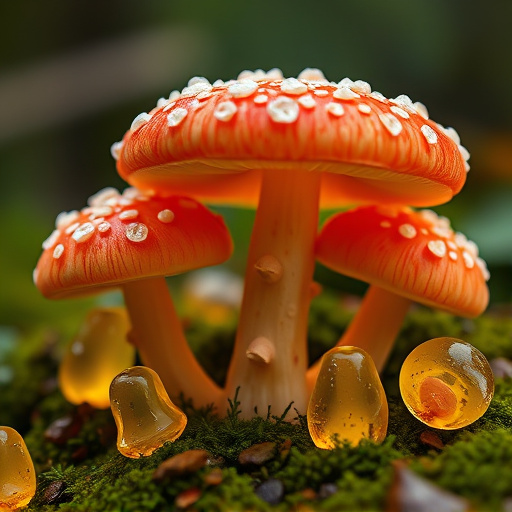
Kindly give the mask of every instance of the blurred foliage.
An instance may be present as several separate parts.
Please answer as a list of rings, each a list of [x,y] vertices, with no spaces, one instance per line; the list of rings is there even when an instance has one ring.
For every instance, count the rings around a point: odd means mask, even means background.
[[[120,0],[80,2],[23,0],[3,3],[0,10],[4,24],[0,38],[0,108],[3,130],[0,139],[0,213],[2,217],[0,325],[32,326],[46,319],[60,321],[69,315],[80,316],[90,303],[74,301],[52,303],[42,299],[31,283],[31,273],[39,254],[41,241],[51,232],[54,218],[61,211],[83,207],[88,196],[106,186],[124,187],[108,151],[111,144],[120,138],[136,115],[153,107],[157,98],[179,88],[194,74],[207,76],[210,80],[234,77],[243,69],[281,67],[286,75],[294,76],[305,67],[320,67],[332,80],[348,76],[369,81],[376,89],[391,97],[404,92],[427,105],[434,120],[456,127],[472,155],[472,169],[465,189],[450,203],[435,209],[453,218],[453,225],[478,243],[494,277],[490,281],[492,302],[506,302],[512,298],[512,237],[509,225],[512,214],[512,95],[512,31],[508,30],[512,13],[512,2],[496,0],[490,6],[477,2],[429,0],[382,2],[378,0],[306,2],[237,2],[226,0],[151,0],[144,3]],[[112,90],[122,92],[131,77],[108,71],[91,78],[88,90],[77,93],[70,85],[73,77],[64,74],[62,80],[51,80],[56,58],[77,65],[85,55],[131,37],[160,31],[171,34],[200,34],[203,56],[195,54],[186,38],[170,50],[188,63],[185,67],[170,66],[156,46],[153,54],[132,52],[131,76],[145,84],[138,93],[116,97]],[[242,273],[252,213],[223,210],[237,242],[237,251],[231,262],[233,269]],[[30,123],[51,93],[56,100],[40,127]],[[14,119],[5,118],[5,112],[19,116],[16,133],[8,135]],[[86,99],[94,106],[89,109],[71,109]],[[13,83],[28,86],[25,98]],[[362,286],[349,282],[349,291],[362,291]],[[63,108],[70,110],[65,118],[59,115]],[[318,270],[327,281],[333,277]],[[33,75],[44,79],[32,83]]]

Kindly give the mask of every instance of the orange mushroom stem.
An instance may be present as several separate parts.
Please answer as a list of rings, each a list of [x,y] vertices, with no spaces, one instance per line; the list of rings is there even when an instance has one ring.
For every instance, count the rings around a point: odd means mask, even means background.
[[[373,358],[378,371],[382,371],[410,304],[414,301],[464,317],[475,317],[482,313],[488,305],[489,295],[486,281],[490,277],[485,263],[478,255],[477,246],[462,234],[453,232],[447,219],[430,210],[414,211],[410,208],[397,206],[365,206],[336,215],[327,221],[318,237],[316,250],[319,261],[335,271],[370,283],[370,287],[355,317],[345,333],[338,342],[338,346],[355,345],[367,351]],[[308,389],[312,389],[319,370],[318,361],[307,372]]]
[[[35,284],[47,298],[63,298],[83,295],[117,287],[122,288],[134,333],[132,338],[140,351],[143,361],[159,374],[170,395],[177,396],[181,393],[193,399],[197,407],[220,402],[221,391],[198,364],[186,341],[181,323],[170,296],[165,277],[193,269],[221,263],[230,256],[232,246],[230,236],[220,216],[212,213],[195,200],[180,196],[164,198],[151,197],[132,188],[120,195],[115,189],[106,189],[91,197],[87,208],[58,216],[55,230],[43,244],[44,251],[40,258],[34,273]]]

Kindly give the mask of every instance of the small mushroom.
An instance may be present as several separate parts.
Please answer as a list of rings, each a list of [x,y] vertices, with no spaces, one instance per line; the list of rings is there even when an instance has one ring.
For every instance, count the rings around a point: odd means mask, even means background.
[[[43,244],[44,251],[40,258],[34,273],[35,284],[46,297],[56,299],[77,296],[118,287],[122,289],[126,305],[134,331],[134,338],[144,363],[159,374],[171,396],[177,396],[182,392],[193,400],[197,406],[219,402],[221,391],[199,366],[186,341],[165,280],[166,276],[221,263],[230,256],[232,248],[230,236],[220,216],[214,214],[193,199],[181,196],[162,198],[149,196],[131,187],[121,195],[115,189],[105,189],[91,198],[87,207],[78,212],[62,214],[57,218],[56,229]]]
[[[307,405],[306,373],[307,363],[307,322],[314,265],[314,244],[318,226],[318,208],[338,207],[357,202],[391,202],[423,206],[444,203],[461,190],[466,178],[467,155],[454,139],[454,133],[429,120],[424,107],[413,103],[405,94],[391,100],[372,90],[367,82],[344,79],[338,84],[327,80],[320,70],[307,69],[295,78],[284,78],[279,70],[244,72],[235,80],[211,84],[204,78],[192,79],[184,89],[137,118],[113,151],[120,177],[139,188],[187,194],[203,200],[238,205],[258,205],[248,256],[244,295],[233,355],[227,377],[226,396],[233,397],[238,387],[243,416],[250,417],[255,408],[265,415],[269,404],[277,412],[285,409],[293,399],[296,409],[304,413]],[[253,341],[262,337],[274,343],[276,355],[271,364],[263,365],[245,355]]]
[[[357,314],[338,344],[358,346],[370,354],[378,370],[382,370],[411,302],[414,301],[461,316],[474,317],[482,313],[488,304],[489,294],[486,282],[489,276],[485,263],[479,256],[477,246],[460,233],[454,233],[447,219],[429,210],[414,211],[410,208],[397,206],[365,206],[335,215],[328,220],[319,235],[317,242],[317,257],[320,262],[339,273],[370,283],[370,287]],[[315,363],[308,373],[308,382],[313,387],[319,364]]]

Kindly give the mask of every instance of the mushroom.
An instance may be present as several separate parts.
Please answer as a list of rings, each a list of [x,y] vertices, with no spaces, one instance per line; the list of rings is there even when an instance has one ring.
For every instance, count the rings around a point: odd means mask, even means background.
[[[320,262],[339,273],[370,283],[370,287],[357,314],[337,345],[355,345],[369,353],[373,359],[379,372],[382,370],[412,300],[419,303],[465,317],[475,317],[482,313],[488,305],[489,294],[486,282],[489,277],[485,262],[478,256],[478,247],[461,233],[456,233],[451,229],[449,220],[430,210],[414,211],[407,206],[362,206],[336,215],[326,222],[317,239],[317,257]],[[319,363],[315,363],[308,371],[308,384],[312,388],[319,369]]]
[[[225,261],[231,254],[232,242],[221,217],[211,212],[195,200],[181,196],[162,198],[149,196],[133,188],[126,189],[121,196],[116,189],[108,188],[91,197],[88,202],[89,206],[81,210],[61,214],[57,217],[56,228],[43,245],[44,250],[34,272],[34,282],[45,297],[56,299],[77,296],[114,287],[121,287],[134,332],[134,338],[144,363],[159,374],[170,394],[175,397],[181,392],[192,398],[197,406],[218,402],[221,392],[201,368],[189,348],[164,277]]]
[[[401,203],[422,206],[444,203],[461,190],[466,178],[468,152],[458,144],[456,133],[429,120],[425,108],[404,95],[391,100],[372,90],[367,82],[344,79],[338,83],[328,81],[318,69],[306,69],[296,78],[284,78],[279,70],[244,72],[236,80],[209,82],[204,78],[195,76],[181,92],[173,92],[168,99],[161,99],[152,111],[137,116],[122,140],[112,146],[119,174],[132,185],[164,194],[178,191],[210,202],[240,205],[258,205],[251,239],[245,278],[245,289],[235,346],[227,378],[226,396],[233,397],[238,386],[243,417],[250,417],[255,409],[265,415],[270,404],[275,412],[284,410],[292,400],[301,413],[306,412],[307,325],[319,207],[332,207],[360,201]]]

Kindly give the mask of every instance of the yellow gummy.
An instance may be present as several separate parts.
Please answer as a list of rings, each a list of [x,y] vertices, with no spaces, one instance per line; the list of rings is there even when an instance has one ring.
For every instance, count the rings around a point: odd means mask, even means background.
[[[35,494],[36,490],[36,476],[33,463],[27,448],[23,439],[17,431],[9,427],[0,427],[0,510],[16,510],[27,505]]]
[[[130,324],[126,311],[122,308],[110,308],[98,308],[90,311],[79,331],[70,344],[60,364],[58,377],[61,390],[66,399],[74,404],[88,403],[94,407],[101,409],[110,408],[109,387],[113,378],[124,369],[133,365],[135,358],[135,349],[127,340]]]
[[[482,416],[488,408],[494,392],[494,380],[491,368],[484,355],[467,342],[454,338],[443,337],[430,340],[420,345],[409,354],[402,366],[399,379],[400,389],[404,402],[412,414],[424,423],[434,428],[450,430],[464,427],[472,423]]]
[[[110,386],[110,400],[112,412],[118,429],[117,444],[118,450],[124,455],[131,458],[137,458],[150,455],[165,443],[174,441],[181,435],[187,423],[187,419],[184,413],[172,403],[158,375],[148,367],[137,366],[125,370],[115,377]]]
[[[312,438],[317,447],[331,449],[335,447],[335,437],[340,441],[347,440],[356,446],[363,438],[382,443],[386,435],[388,422],[388,403],[378,373],[371,357],[363,350],[353,346],[334,347],[323,356],[321,366],[316,383],[311,396],[307,412],[308,427]]]

